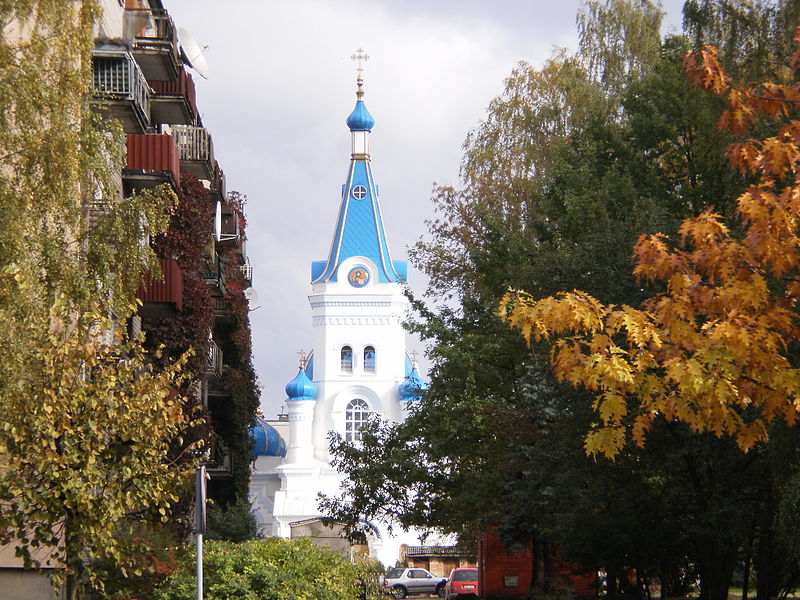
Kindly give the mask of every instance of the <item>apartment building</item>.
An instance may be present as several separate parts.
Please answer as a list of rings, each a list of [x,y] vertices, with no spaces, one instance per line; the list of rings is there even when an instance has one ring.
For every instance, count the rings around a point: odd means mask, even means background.
[[[115,119],[124,131],[125,165],[114,177],[118,199],[166,184],[180,198],[165,239],[145,240],[158,252],[161,273],[152,273],[139,289],[140,309],[127,325],[132,333],[144,332],[150,347],[165,346],[165,360],[179,356],[190,347],[196,352],[187,367],[193,376],[183,390],[205,414],[205,424],[190,434],[207,440],[209,483],[209,497],[223,507],[247,496],[250,467],[250,440],[248,429],[258,406],[258,393],[250,355],[250,334],[246,293],[254,276],[245,249],[244,197],[226,189],[226,178],[214,151],[212,136],[204,126],[198,108],[194,82],[199,64],[192,65],[186,52],[191,39],[176,26],[161,0],[101,0],[102,13],[96,24],[92,64],[93,108],[107,119]],[[9,600],[57,597],[43,571],[28,571],[14,554],[13,544],[0,548],[0,584]],[[90,211],[98,215],[113,198],[97,198]]]

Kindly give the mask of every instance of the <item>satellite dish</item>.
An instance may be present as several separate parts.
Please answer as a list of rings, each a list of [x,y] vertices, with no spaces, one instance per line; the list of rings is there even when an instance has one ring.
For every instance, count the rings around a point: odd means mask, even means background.
[[[217,242],[220,242],[222,238],[221,225],[222,227],[222,213],[221,202],[217,200],[216,207],[214,223],[214,228],[215,238]]]
[[[185,63],[196,71],[204,79],[208,79],[208,67],[204,55],[205,47],[201,47],[194,39],[187,29],[183,28],[178,28],[178,35],[182,57]]]
[[[259,300],[258,295],[256,291],[253,287],[247,287],[243,292],[248,302],[249,310],[252,311],[260,307],[257,305]]]

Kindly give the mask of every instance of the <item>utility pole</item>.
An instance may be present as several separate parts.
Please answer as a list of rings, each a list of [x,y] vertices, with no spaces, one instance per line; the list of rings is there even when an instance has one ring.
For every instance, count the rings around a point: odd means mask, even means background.
[[[206,470],[205,466],[198,466],[195,471],[195,497],[196,501],[195,512],[196,556],[196,570],[197,600],[203,600],[203,535],[206,529]]]

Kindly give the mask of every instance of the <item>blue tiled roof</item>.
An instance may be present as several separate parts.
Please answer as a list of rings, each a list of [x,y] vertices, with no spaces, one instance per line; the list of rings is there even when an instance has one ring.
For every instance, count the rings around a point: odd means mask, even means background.
[[[419,399],[429,387],[420,376],[415,366],[409,375],[405,377],[404,381],[399,385],[399,392],[402,399],[407,401]]]
[[[403,282],[406,278],[406,263],[402,261],[392,261],[382,220],[376,187],[373,178],[368,159],[352,160],[345,186],[330,252],[327,261],[317,261],[312,264],[312,281],[336,281],[338,268],[342,261],[355,256],[362,256],[368,258],[378,267],[378,282]],[[364,198],[356,198],[353,191],[360,186],[364,188],[361,192]]]
[[[271,426],[262,418],[256,417],[255,425],[250,429],[250,435],[253,442],[251,453],[257,456],[262,456],[285,457],[286,453],[286,446],[285,442],[276,429]]]

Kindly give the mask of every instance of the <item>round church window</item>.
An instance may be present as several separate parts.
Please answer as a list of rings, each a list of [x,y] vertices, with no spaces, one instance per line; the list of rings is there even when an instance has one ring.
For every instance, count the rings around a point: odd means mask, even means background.
[[[360,200],[365,198],[367,194],[367,189],[362,185],[357,185],[352,189],[352,194],[354,198]]]

